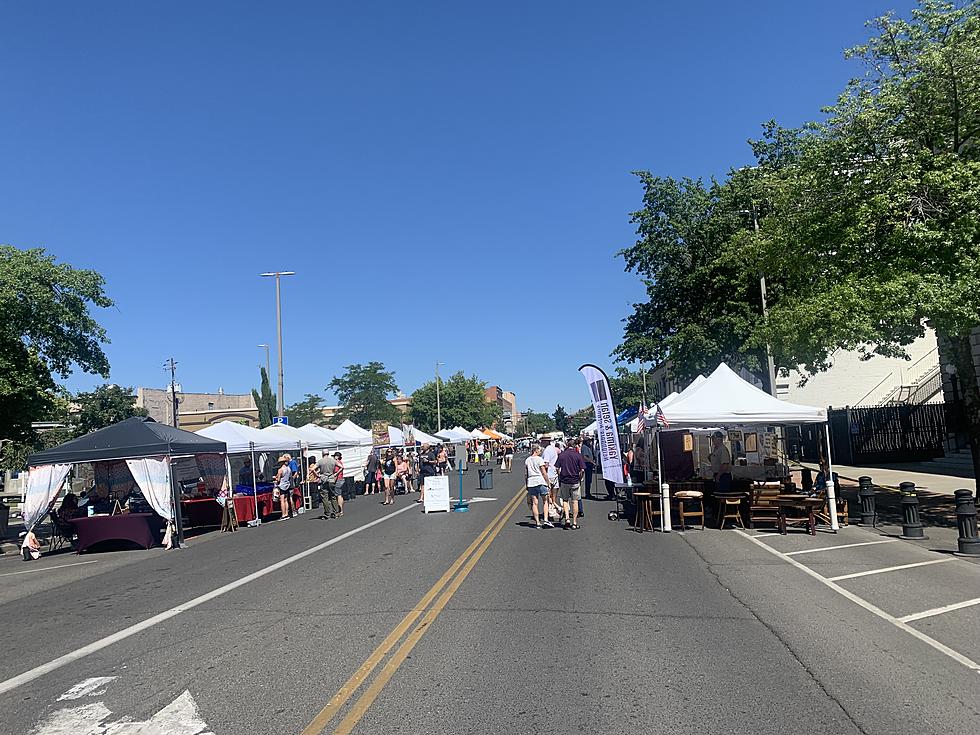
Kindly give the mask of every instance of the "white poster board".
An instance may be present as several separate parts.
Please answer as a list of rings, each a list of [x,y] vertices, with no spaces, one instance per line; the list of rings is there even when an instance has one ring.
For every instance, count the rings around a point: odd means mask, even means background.
[[[425,513],[443,511],[450,512],[450,498],[449,478],[446,476],[430,476],[425,478],[424,485],[424,505],[423,509]]]

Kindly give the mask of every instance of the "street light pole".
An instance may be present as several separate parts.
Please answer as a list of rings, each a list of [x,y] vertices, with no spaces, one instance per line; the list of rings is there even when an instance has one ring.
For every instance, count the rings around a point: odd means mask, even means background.
[[[265,349],[266,365],[266,373],[267,377],[271,377],[270,360],[270,345],[266,344],[259,344],[258,347]]]
[[[769,389],[772,396],[776,397],[775,372],[774,360],[770,344],[767,339],[765,348],[766,352]],[[764,321],[768,326],[767,290],[765,274],[759,273],[762,311]],[[752,204],[752,215],[755,234],[758,235],[760,229],[754,203]]]
[[[437,402],[437,432],[442,432],[441,421],[441,395],[440,386],[439,369],[440,365],[444,365],[445,363],[436,361],[435,366],[436,394]]]
[[[276,281],[276,309],[277,331],[278,355],[278,379],[277,412],[278,416],[284,416],[283,377],[283,360],[282,337],[281,302],[281,294],[280,277],[295,275],[295,272],[287,271],[277,271],[259,274],[263,277],[275,277]]]

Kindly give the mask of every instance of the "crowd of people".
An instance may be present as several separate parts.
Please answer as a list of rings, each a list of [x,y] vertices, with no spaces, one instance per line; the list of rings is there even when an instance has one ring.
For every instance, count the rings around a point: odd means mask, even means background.
[[[525,471],[528,502],[536,528],[554,528],[556,523],[563,524],[565,529],[576,530],[580,528],[578,520],[584,516],[582,497],[591,498],[591,483],[595,471],[596,455],[591,438],[587,437],[583,440],[571,439],[564,445],[545,436],[531,447],[531,454],[525,461]]]

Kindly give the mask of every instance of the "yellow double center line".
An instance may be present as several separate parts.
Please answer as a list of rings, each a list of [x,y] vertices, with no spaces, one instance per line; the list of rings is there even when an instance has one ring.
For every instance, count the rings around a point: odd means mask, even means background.
[[[523,487],[505,506],[482,532],[456,560],[435,584],[371,654],[303,731],[301,735],[318,735],[324,731],[328,724],[355,693],[389,652],[402,640],[400,646],[375,678],[355,702],[347,714],[334,731],[334,735],[348,735],[366,713],[385,686],[455,593],[506,523],[509,517],[524,498],[525,491]],[[402,642],[404,635],[421,616],[421,621]]]

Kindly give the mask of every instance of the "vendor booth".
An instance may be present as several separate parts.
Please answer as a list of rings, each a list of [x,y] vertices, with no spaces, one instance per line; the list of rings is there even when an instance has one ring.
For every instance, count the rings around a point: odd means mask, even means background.
[[[167,529],[162,543],[169,548],[176,530],[178,546],[184,541],[181,514],[176,511],[182,495],[174,479],[173,465],[182,458],[196,463],[203,483],[217,493],[228,492],[225,442],[178,429],[145,417],[134,417],[28,457],[30,471],[24,509],[24,518],[28,539],[33,536],[33,529],[51,509],[72,466],[91,462],[95,479],[92,489],[82,500],[79,513],[60,521],[74,528],[79,553],[104,540],[127,540],[148,548],[156,542],[158,530],[165,524]]]
[[[273,489],[270,479],[263,472],[265,465],[274,465],[275,457],[284,452],[297,452],[297,444],[292,437],[285,437],[233,422],[224,421],[197,431],[198,435],[226,442],[229,459],[229,478],[238,478],[238,482],[228,482],[233,488],[233,502],[238,522],[257,526],[264,516],[279,511],[278,504],[273,504]],[[208,506],[190,507],[200,515],[214,510]],[[302,504],[302,493],[295,491],[293,501]],[[185,501],[191,503],[199,501]]]
[[[712,477],[710,458],[712,437],[719,434],[731,457],[731,478],[757,491],[742,494],[751,506],[762,490],[771,486],[774,498],[782,496],[788,508],[797,496],[784,493],[782,488],[788,469],[778,448],[777,427],[804,424],[827,424],[826,409],[789,403],[774,397],[747,382],[722,362],[708,378],[700,376],[683,391],[660,402],[658,423],[656,406],[645,421],[649,428],[634,445],[647,456],[646,476],[656,476],[662,529],[670,530],[671,492],[681,481],[710,481]],[[830,528],[838,530],[837,506],[833,483],[829,481],[825,489]],[[829,469],[830,451],[829,440],[826,445],[826,457]],[[797,505],[806,506],[811,503],[800,500]],[[812,533],[813,522],[811,511],[810,528]]]

